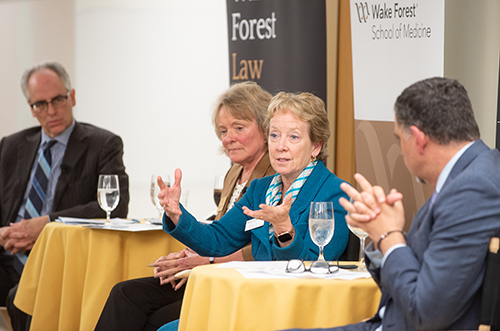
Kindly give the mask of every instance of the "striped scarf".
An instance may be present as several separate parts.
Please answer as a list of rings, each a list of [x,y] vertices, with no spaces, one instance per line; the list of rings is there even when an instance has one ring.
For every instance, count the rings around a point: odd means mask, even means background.
[[[266,193],[266,205],[272,206],[276,206],[282,199],[282,178],[280,174],[276,173],[271,182]],[[317,160],[309,162],[309,164],[294,181],[290,187],[286,192],[285,197],[290,194],[292,194],[292,205],[297,197],[302,187],[313,170],[317,164]],[[270,240],[274,235],[273,226],[270,224],[269,230]]]

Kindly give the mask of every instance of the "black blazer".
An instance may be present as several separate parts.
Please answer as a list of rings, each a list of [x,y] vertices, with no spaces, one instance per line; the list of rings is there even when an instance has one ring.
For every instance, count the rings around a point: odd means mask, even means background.
[[[118,174],[120,182],[120,203],[112,213],[112,217],[126,217],[128,212],[129,195],[128,176],[125,172],[125,167],[123,163],[123,143],[120,137],[112,133],[89,124],[76,122],[75,126],[68,143],[61,167],[61,174],[56,187],[52,212],[49,216],[52,221],[60,216],[64,216],[88,218],[105,218],[105,213],[100,207],[97,201],[97,186],[99,174]],[[41,139],[41,127],[33,127],[3,138],[0,142],[0,226],[6,226],[15,221],[18,212],[26,189],[31,171]]]

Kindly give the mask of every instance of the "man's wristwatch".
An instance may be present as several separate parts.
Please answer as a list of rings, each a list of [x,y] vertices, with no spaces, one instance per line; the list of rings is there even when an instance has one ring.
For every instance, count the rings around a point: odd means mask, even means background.
[[[282,243],[285,243],[291,240],[292,240],[294,233],[295,235],[295,230],[293,227],[292,230],[282,233],[278,235],[276,235],[277,239]]]
[[[210,257],[209,259],[209,263],[212,264],[214,264],[214,260],[215,258],[214,257]]]

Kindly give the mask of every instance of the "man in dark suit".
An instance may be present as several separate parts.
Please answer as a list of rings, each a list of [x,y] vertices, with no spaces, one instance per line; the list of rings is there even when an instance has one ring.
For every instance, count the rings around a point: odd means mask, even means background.
[[[120,181],[120,203],[111,215],[115,217],[126,217],[128,212],[129,193],[128,186],[128,179],[123,162],[123,144],[120,137],[110,132],[88,124],[81,123],[74,121],[72,108],[75,104],[75,91],[71,86],[69,77],[63,66],[54,62],[47,62],[34,67],[25,72],[21,81],[21,87],[31,109],[32,115],[39,121],[40,126],[27,129],[4,138],[0,142],[0,305],[5,305],[7,293],[18,283],[25,253],[31,249],[43,228],[48,222],[53,221],[60,216],[67,216],[89,218],[102,218],[106,215],[97,202],[97,184],[99,174],[118,174]],[[37,168],[39,156],[44,153],[47,144],[51,152],[51,168],[49,168],[48,182],[41,208],[35,215],[27,216],[33,209],[30,200],[33,183],[37,181]]]
[[[361,189],[361,193],[347,185],[342,187],[355,202],[351,203],[344,199],[340,202],[350,214],[346,220],[351,224],[363,228],[374,242],[366,248],[367,260],[371,274],[381,289],[382,296],[378,312],[375,317],[366,322],[340,327],[333,330],[399,331],[404,330],[477,330],[479,326],[481,291],[489,240],[500,232],[500,154],[497,149],[491,150],[479,139],[479,131],[466,90],[457,81],[443,78],[432,78],[415,83],[402,92],[395,104],[395,135],[399,139],[405,163],[410,172],[420,180],[435,188],[435,193],[418,211],[406,236],[402,230],[405,221],[401,194],[394,189],[386,196],[381,186],[372,186],[363,176],[356,173],[355,177]]]

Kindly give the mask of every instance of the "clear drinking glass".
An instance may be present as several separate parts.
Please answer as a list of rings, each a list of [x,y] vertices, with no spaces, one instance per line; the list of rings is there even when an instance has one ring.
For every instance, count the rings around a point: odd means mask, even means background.
[[[334,232],[334,210],[332,202],[311,202],[309,221],[309,230],[312,241],[319,247],[319,254],[318,259],[315,263],[317,267],[319,262],[324,265],[328,269],[328,262],[325,261],[323,254],[323,248],[329,243],[333,236]]]
[[[98,193],[97,191],[99,205],[106,213],[106,223],[110,223],[110,215],[112,211],[116,208],[118,204],[120,199],[119,182],[118,175],[99,175],[98,184]]]
[[[367,232],[358,227],[355,227],[351,225],[347,224],[351,232],[353,232],[360,240],[360,246],[359,259],[358,268],[352,270],[355,271],[367,271],[364,258],[364,254],[365,240],[368,236]]]
[[[359,259],[358,268],[352,270],[355,271],[367,271],[365,262],[364,253],[365,244],[365,240],[368,236],[367,232],[362,229],[358,227],[353,226],[347,223],[348,227],[352,233],[353,232],[360,240],[360,246]],[[354,200],[350,197],[350,203],[354,205]],[[352,214],[349,211],[348,215]]]
[[[214,201],[217,207],[218,207],[221,199],[222,190],[224,182],[224,176],[215,176],[214,185]]]
[[[150,187],[150,197],[153,204],[156,208],[158,210],[159,214],[158,218],[160,219],[162,218],[163,210],[159,202],[158,195],[160,191],[160,189],[157,183],[157,178],[159,175],[154,174],[151,176]],[[165,184],[169,187],[170,187],[170,176],[168,175],[160,175]]]

